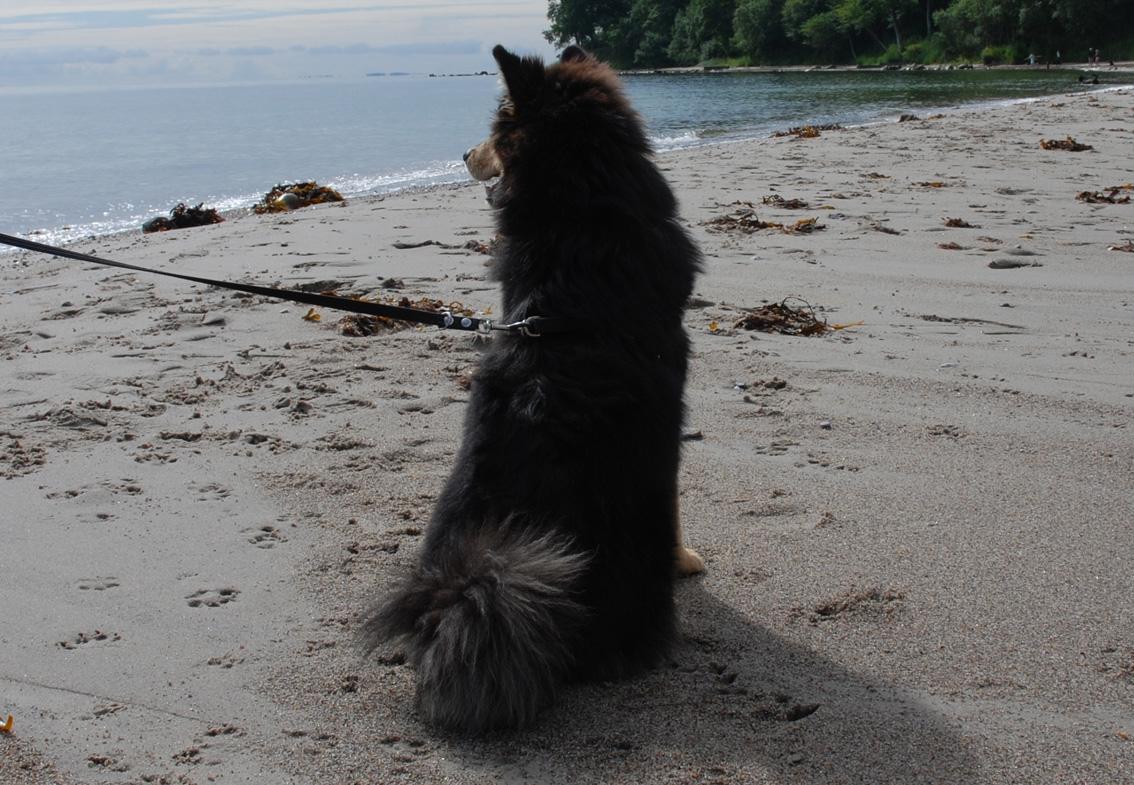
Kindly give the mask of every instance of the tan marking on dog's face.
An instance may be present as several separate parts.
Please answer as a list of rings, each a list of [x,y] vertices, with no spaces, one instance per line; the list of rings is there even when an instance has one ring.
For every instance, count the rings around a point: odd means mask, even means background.
[[[502,165],[495,151],[492,138],[490,138],[469,150],[465,157],[466,166],[470,174],[478,181],[485,181],[503,174]]]

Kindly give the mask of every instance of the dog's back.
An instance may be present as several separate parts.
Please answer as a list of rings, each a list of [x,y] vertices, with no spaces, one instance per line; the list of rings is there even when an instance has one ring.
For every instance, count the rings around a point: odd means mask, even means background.
[[[688,345],[681,318],[698,264],[697,251],[676,221],[676,201],[651,160],[640,122],[625,100],[613,72],[573,47],[551,67],[495,49],[508,90],[489,141],[500,179],[494,198],[502,239],[496,258],[506,320],[552,316],[570,328],[544,337],[500,336],[486,352],[474,380],[462,447],[431,521],[419,567],[376,610],[365,628],[371,647],[391,639],[403,645],[419,676],[419,707],[427,721],[468,731],[527,724],[568,679],[622,677],[657,662],[672,636],[677,476]]]

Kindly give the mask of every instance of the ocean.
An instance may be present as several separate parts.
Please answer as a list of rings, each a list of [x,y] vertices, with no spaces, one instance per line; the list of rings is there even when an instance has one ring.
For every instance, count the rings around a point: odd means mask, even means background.
[[[351,197],[468,180],[461,158],[465,150],[485,137],[500,88],[497,76],[434,77],[405,75],[273,84],[35,92],[9,91],[0,95],[0,177],[0,231],[54,244],[131,229],[183,202],[228,210],[250,207],[277,183],[316,180]],[[624,82],[658,150],[718,143],[811,123],[859,124],[972,104],[1006,102],[1080,89],[1074,71],[1000,69],[964,71],[722,73],[626,75]]]

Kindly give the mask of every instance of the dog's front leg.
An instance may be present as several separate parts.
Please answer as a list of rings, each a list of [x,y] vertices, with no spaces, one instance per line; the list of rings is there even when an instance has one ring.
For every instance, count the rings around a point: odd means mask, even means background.
[[[698,574],[704,571],[705,565],[703,558],[695,551],[684,546],[684,539],[682,530],[678,496],[675,494],[674,501],[675,540],[676,544],[675,553],[675,561],[677,574],[682,577]]]

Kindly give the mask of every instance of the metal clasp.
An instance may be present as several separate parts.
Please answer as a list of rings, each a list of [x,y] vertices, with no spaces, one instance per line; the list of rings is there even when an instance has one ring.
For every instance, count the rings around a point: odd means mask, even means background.
[[[519,321],[499,326],[494,328],[512,332],[518,332],[526,337],[533,338],[542,337],[542,333],[533,328],[538,322],[541,317],[528,317]]]

